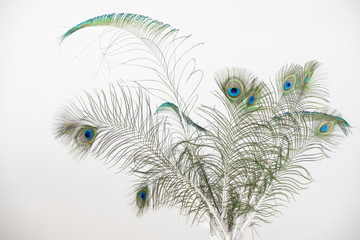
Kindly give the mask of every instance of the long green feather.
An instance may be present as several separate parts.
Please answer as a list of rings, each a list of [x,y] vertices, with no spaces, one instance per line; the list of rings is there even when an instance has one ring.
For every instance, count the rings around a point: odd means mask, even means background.
[[[146,36],[151,37],[151,39],[158,37],[165,31],[166,31],[165,35],[169,34],[178,30],[174,29],[170,29],[170,25],[161,23],[146,16],[134,14],[126,13],[122,13],[118,14],[112,13],[114,14],[107,14],[93,18],[87,20],[83,22],[68,30],[65,34],[61,36],[60,40],[61,42],[75,32],[83,28],[93,26],[113,26],[128,30],[134,34],[140,36]]]

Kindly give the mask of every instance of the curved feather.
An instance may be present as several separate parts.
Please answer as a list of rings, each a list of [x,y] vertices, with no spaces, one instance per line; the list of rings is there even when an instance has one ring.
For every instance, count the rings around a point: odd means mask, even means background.
[[[159,113],[159,112],[170,109],[171,110],[176,114],[179,119],[180,119],[180,115],[179,108],[174,104],[169,102],[165,102],[159,106],[155,112],[155,114]],[[198,130],[202,132],[207,133],[207,130],[204,128],[195,123],[187,116],[183,113],[180,114],[185,118],[187,124],[191,126],[192,126]]]
[[[284,114],[280,115],[274,116],[272,120],[277,121],[282,119],[291,117],[295,119],[297,118],[301,118],[305,120],[306,121],[310,121],[317,122],[317,127],[313,128],[318,130],[320,125],[324,123],[330,122],[332,124],[326,129],[326,133],[329,134],[332,127],[336,125],[340,128],[345,135],[346,136],[350,133],[350,129],[351,127],[347,121],[334,111],[333,111],[329,113],[324,112],[306,111],[297,111],[293,112],[285,112]],[[320,131],[315,131],[318,132]]]
[[[196,68],[196,63],[195,59],[187,57],[188,53],[199,44],[188,46],[183,43],[191,36],[178,36],[178,29],[171,28],[171,26],[146,16],[128,13],[114,14],[107,14],[92,18],[81,23],[68,30],[61,38],[61,42],[77,31],[84,28],[94,26],[111,26],[132,34],[136,37],[146,46],[147,50],[143,53],[149,57],[139,58],[143,60],[146,59],[148,64],[140,63],[137,65],[155,72],[155,79],[151,78],[143,81],[139,80],[138,82],[151,82],[151,85],[144,88],[158,91],[164,94],[176,104],[183,113],[187,108],[187,104],[197,100],[195,90],[199,85],[202,78],[202,71]],[[192,88],[195,87],[194,91],[188,91],[189,87],[184,87],[182,94],[184,95],[180,97],[180,83],[184,83]],[[131,59],[123,63],[128,64],[138,59]],[[150,91],[147,92],[156,96],[158,95]],[[118,40],[121,36],[115,38],[114,42]],[[161,83],[159,87],[154,83]],[[138,48],[128,50],[139,50]],[[118,45],[114,43],[111,45]],[[126,47],[128,49],[129,43]]]
[[[77,31],[81,29],[86,27],[97,26],[112,26],[122,28],[128,31],[141,38],[145,38],[150,40],[153,39],[153,40],[160,37],[166,38],[170,34],[179,30],[173,29],[169,25],[152,19],[146,16],[136,14],[126,13],[121,13],[117,14],[113,13],[99,16],[92,18],[80,23],[67,31],[60,39],[61,42],[68,37]]]

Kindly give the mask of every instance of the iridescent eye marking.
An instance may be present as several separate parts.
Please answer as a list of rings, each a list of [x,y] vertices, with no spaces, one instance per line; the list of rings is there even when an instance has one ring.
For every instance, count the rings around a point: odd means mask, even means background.
[[[295,82],[296,84],[296,79],[295,75],[291,75],[289,76],[284,80],[283,85],[283,92],[289,92],[293,90],[294,88]]]
[[[321,134],[326,134],[324,135],[328,134],[332,127],[332,122],[326,121],[328,122],[325,122],[321,124],[320,125],[318,129],[318,132]]]
[[[258,94],[257,92],[253,92],[246,100],[246,106],[249,107],[254,106],[258,100]]]
[[[305,76],[304,79],[304,85],[306,85],[311,77],[312,76],[312,72],[310,71],[308,71]]]
[[[240,79],[236,78],[229,78],[225,88],[226,91],[225,92],[227,97],[231,100],[236,100],[240,98],[241,97],[244,90],[244,86]]]
[[[255,97],[253,96],[252,95],[249,99],[248,104],[250,105],[255,101]]]
[[[138,191],[137,196],[137,205],[141,208],[143,208],[145,205],[147,201],[148,193],[148,189],[147,187],[143,187],[142,189]]]
[[[96,128],[90,126],[86,126],[82,128],[77,135],[77,137],[78,143],[83,144],[90,144],[94,141],[96,134]]]
[[[291,82],[286,82],[285,86],[285,90],[287,90],[291,88],[292,84]]]

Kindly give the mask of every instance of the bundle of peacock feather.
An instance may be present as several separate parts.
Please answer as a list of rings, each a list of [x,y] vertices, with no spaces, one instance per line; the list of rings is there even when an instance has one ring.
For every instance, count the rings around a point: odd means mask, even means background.
[[[134,187],[134,205],[138,210],[138,215],[142,215],[148,208],[176,207],[194,223],[204,222],[208,224],[212,239],[236,240],[242,238],[245,231],[260,222],[268,222],[269,218],[279,213],[279,208],[313,180],[303,163],[310,161],[318,161],[328,157],[327,153],[335,147],[343,137],[350,133],[350,126],[339,113],[328,106],[328,95],[325,78],[317,61],[309,61],[303,66],[291,64],[285,66],[278,72],[274,83],[269,86],[244,68],[226,68],[216,73],[215,78],[221,91],[215,93],[215,99],[219,100],[221,111],[214,107],[203,105],[196,107],[208,125],[200,126],[189,117],[197,99],[197,84],[187,97],[180,95],[181,86],[197,77],[202,78],[202,71],[196,68],[194,59],[188,56],[193,46],[179,52],[188,36],[178,36],[179,30],[145,16],[121,13],[105,15],[90,19],[73,27],[61,37],[62,41],[80,29],[92,26],[111,26],[118,29],[110,45],[123,52],[139,50],[138,44],[134,46],[128,42],[136,38],[143,46],[144,53],[153,56],[144,58],[153,66],[138,65],[155,72],[156,82],[161,84],[164,103],[155,109],[150,101],[151,89],[138,84],[136,89],[121,83],[111,84],[108,90],[88,92],[65,105],[57,116],[55,135],[66,143],[74,155],[83,158],[89,154],[123,170],[127,170],[138,179]]]

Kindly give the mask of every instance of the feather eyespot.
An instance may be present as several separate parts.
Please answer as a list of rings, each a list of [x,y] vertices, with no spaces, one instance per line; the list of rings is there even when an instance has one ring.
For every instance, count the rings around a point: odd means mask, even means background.
[[[81,128],[78,133],[77,136],[78,143],[83,144],[91,144],[94,140],[96,136],[96,128],[95,128],[91,126],[86,126],[82,128]]]
[[[324,135],[328,134],[331,129],[333,124],[331,123],[333,122],[328,121],[326,122],[325,122],[319,125],[318,130],[319,133],[322,134],[326,134]]]
[[[138,207],[142,208],[143,207],[144,207],[147,202],[148,196],[148,189],[147,187],[143,187],[142,189],[138,191],[137,196],[137,203]]]
[[[294,88],[294,86],[296,82],[296,77],[294,75],[290,75],[292,76],[289,76],[284,80],[283,85],[283,91],[285,92],[289,92],[293,90]]]
[[[255,97],[253,96],[251,96],[248,101],[249,106],[250,105],[254,103],[255,101]]]
[[[257,103],[258,99],[258,95],[257,92],[253,92],[252,94],[247,97],[246,102],[246,106],[249,107],[253,106]]]
[[[225,88],[227,97],[231,100],[236,100],[240,98],[241,97],[244,90],[244,86],[241,80],[237,78],[230,78],[227,83]]]
[[[302,84],[306,85],[310,79],[312,75],[312,73],[313,72],[309,71],[305,74],[304,79],[304,83]]]

